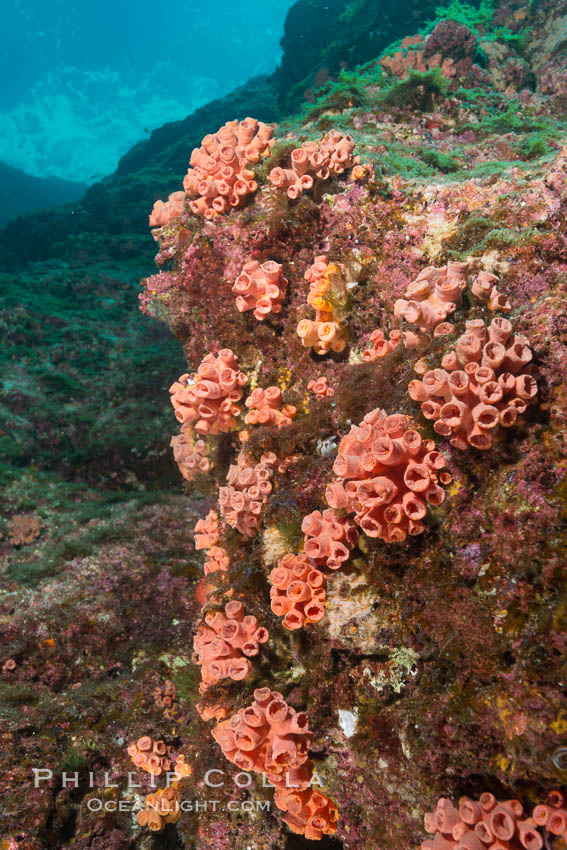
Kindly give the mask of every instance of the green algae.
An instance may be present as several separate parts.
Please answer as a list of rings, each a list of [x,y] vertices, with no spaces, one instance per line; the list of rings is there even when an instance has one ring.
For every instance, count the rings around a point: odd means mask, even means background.
[[[488,28],[494,16],[495,0],[482,0],[478,6],[467,3],[460,0],[452,0],[452,2],[445,6],[437,6],[436,11],[437,20],[446,19],[452,20],[467,27],[477,38],[480,34],[479,28]]]
[[[516,245],[528,243],[537,237],[537,231],[532,228],[527,227],[519,231],[504,227],[495,227],[495,219],[481,216],[472,216],[463,223],[458,232],[443,242],[444,248],[451,259],[463,259],[469,255],[482,255],[488,248],[506,249]]]
[[[423,148],[419,150],[418,154],[421,159],[437,171],[445,174],[459,171],[461,166],[458,160],[452,155],[433,149]]]
[[[376,95],[376,101],[378,105],[403,109],[410,107],[416,110],[424,112],[431,112],[435,109],[435,97],[445,97],[448,91],[448,82],[443,76],[439,68],[434,68],[422,73],[413,69],[409,69],[409,73],[406,79],[393,82]]]

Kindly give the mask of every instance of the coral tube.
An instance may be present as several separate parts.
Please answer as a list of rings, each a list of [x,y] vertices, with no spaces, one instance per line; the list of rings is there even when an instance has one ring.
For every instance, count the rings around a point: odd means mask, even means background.
[[[247,166],[258,163],[262,157],[268,155],[274,142],[272,138],[273,128],[251,118],[247,118],[240,123],[236,120],[228,122],[215,133],[205,136],[199,148],[193,150],[190,159],[190,167],[183,181],[185,193],[191,200],[188,205],[193,213],[210,220],[243,204],[247,196],[258,189],[253,173]],[[161,208],[151,215],[162,215]]]
[[[200,688],[202,693],[209,686],[225,678],[240,680],[246,677],[251,669],[250,658],[258,654],[260,645],[266,642],[269,636],[267,629],[259,626],[255,616],[245,616],[242,603],[235,601],[227,603],[224,612],[209,612],[205,615],[203,624],[199,626],[194,639],[194,662],[201,667],[202,681]]]
[[[351,136],[345,135],[338,131],[332,130],[317,142],[305,142],[301,148],[294,149],[291,153],[291,168],[285,169],[278,167],[272,169],[269,175],[270,182],[278,189],[285,190],[289,198],[293,200],[297,199],[303,192],[312,188],[316,179],[325,180],[332,175],[340,175],[347,169],[359,163],[359,156],[353,156],[355,144]]]
[[[270,574],[270,581],[272,585],[270,592],[271,608],[274,614],[283,618],[283,626],[290,630],[296,630],[308,624],[317,622],[324,616],[326,595],[325,586],[325,577],[305,555],[286,554]]]
[[[417,535],[425,529],[422,520],[426,515],[428,505],[437,506],[444,501],[445,493],[439,484],[451,481],[450,475],[444,471],[445,459],[436,451],[434,441],[423,440],[418,432],[408,427],[409,419],[401,415],[389,415],[377,408],[366,415],[361,425],[352,427],[349,433],[342,439],[333,468],[338,480],[329,485],[326,492],[327,502],[333,508],[345,508],[354,514],[355,521],[367,536],[380,538],[388,542],[401,542],[409,535]]]
[[[219,489],[219,503],[221,515],[225,518],[229,525],[239,531],[243,535],[251,537],[256,534],[260,525],[261,515],[273,486],[270,481],[277,458],[273,453],[267,453],[263,455],[259,463],[253,463],[242,451],[238,456],[236,464],[230,466],[227,476],[227,485]]]
[[[266,261],[261,265],[256,261],[251,261],[245,264],[240,274],[233,285],[232,290],[236,297],[236,307],[241,312],[252,310],[254,316],[258,321],[262,321],[269,315],[281,312],[281,306],[284,299],[288,283],[287,279],[282,275],[282,266],[274,261]]]
[[[240,415],[240,408],[236,403],[243,397],[242,389],[248,381],[247,377],[239,368],[238,359],[230,349],[222,349],[217,356],[209,354],[205,357],[194,375],[184,374],[170,388],[171,400],[177,420],[184,426],[191,424],[196,432],[203,435],[227,432],[237,424],[236,417]]]
[[[420,402],[423,415],[434,422],[434,431],[448,438],[453,446],[464,449],[470,446],[483,450],[489,449],[493,442],[493,435],[499,427],[509,427],[515,424],[518,416],[536,396],[538,387],[529,367],[533,355],[526,339],[513,333],[512,325],[507,319],[493,319],[488,329],[482,321],[468,322],[465,334],[458,339],[454,349],[444,356],[441,369],[430,370],[423,375],[423,379],[411,381],[408,388],[411,398]]]

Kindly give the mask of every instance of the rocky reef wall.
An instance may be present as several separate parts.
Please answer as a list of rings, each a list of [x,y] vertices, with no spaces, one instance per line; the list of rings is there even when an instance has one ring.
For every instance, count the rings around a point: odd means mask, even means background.
[[[185,355],[152,366],[172,386],[169,425],[175,468],[162,466],[160,476],[179,476],[178,493],[129,493],[123,477],[112,505],[79,488],[66,496],[75,525],[56,528],[58,494],[12,480],[4,498],[12,516],[2,547],[7,588],[2,595],[2,672],[11,812],[6,815],[7,847],[116,848],[369,848],[562,847],[565,780],[565,414],[567,243],[567,141],[564,81],[566,7],[550,3],[454,4],[427,26],[414,25],[354,70],[344,69],[310,93],[300,111],[272,128],[262,114],[211,123],[160,200],[146,204],[157,252],[155,274],[148,260],[139,299],[143,314],[169,328]],[[105,248],[107,265],[126,238],[119,230]],[[32,767],[48,767],[53,775],[34,789]],[[149,453],[137,481],[152,480]],[[223,783],[212,793],[206,779],[212,769]],[[193,807],[170,812],[164,803],[184,800]],[[299,790],[289,792],[281,780],[287,769]],[[77,782],[61,788],[63,774],[77,771]],[[75,549],[55,549],[64,531]],[[164,792],[166,771],[175,771],[173,788]],[[218,806],[194,806],[214,797]]]

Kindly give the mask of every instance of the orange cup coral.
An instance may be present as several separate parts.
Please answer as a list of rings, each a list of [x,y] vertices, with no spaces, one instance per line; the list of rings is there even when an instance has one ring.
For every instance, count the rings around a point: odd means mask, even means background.
[[[258,189],[254,171],[246,166],[257,164],[263,156],[269,155],[274,142],[272,127],[249,117],[240,122],[236,120],[228,122],[215,133],[205,136],[200,147],[193,150],[190,159],[190,167],[183,182],[186,195],[193,199],[189,203],[190,211],[209,220],[244,204],[247,196]]]
[[[205,435],[228,431],[236,426],[236,416],[240,415],[240,409],[237,405],[243,394],[242,388],[247,384],[248,378],[239,368],[238,359],[230,349],[222,349],[217,356],[209,354],[205,357],[194,375],[184,374],[170,387],[171,401],[174,408],[176,418],[184,425],[191,424],[196,432]]]
[[[174,459],[183,477],[187,481],[192,481],[196,474],[201,473],[206,473],[210,470],[211,466],[207,453],[207,447],[204,440],[195,440],[192,429],[189,425],[184,425],[181,429],[181,433],[175,435],[171,438],[170,445],[173,449]]]
[[[422,415],[435,422],[434,431],[448,438],[453,446],[462,449],[472,446],[485,451],[491,447],[497,426],[511,427],[537,394],[538,388],[530,368],[532,352],[525,337],[513,334],[512,322],[503,318],[494,318],[488,328],[481,319],[466,322],[466,332],[457,341],[455,348],[447,353],[442,361],[442,368],[425,372],[422,381],[414,380],[409,384],[409,395],[416,401],[421,402]]]
[[[149,223],[150,227],[156,227],[161,228],[167,224],[181,213],[184,208],[185,194],[183,191],[178,191],[169,195],[167,202],[159,200],[155,202],[151,213],[149,216]]]
[[[429,267],[423,270],[407,288],[403,299],[398,299],[394,305],[394,312],[396,317],[405,319],[408,323],[417,325],[422,333],[434,331],[437,325],[445,321],[462,302],[462,294],[467,289],[469,263],[448,262],[447,266],[441,268]]]
[[[225,678],[241,680],[247,676],[253,666],[248,659],[258,654],[260,645],[268,640],[269,634],[266,628],[258,626],[257,618],[251,615],[245,616],[241,601],[230,601],[225,607],[225,612],[209,612],[205,615],[203,624],[199,626],[194,639],[194,663],[200,666],[202,675],[201,694],[209,686]]]
[[[289,553],[284,556],[270,574],[271,589],[270,594],[272,612],[283,619],[283,626],[290,630],[296,630],[309,623],[318,622],[324,616],[326,595],[325,586],[326,578],[303,554],[297,555]]]
[[[158,776],[163,772],[169,771],[171,766],[171,758],[168,749],[163,741],[154,741],[148,736],[143,736],[128,747],[127,751],[135,765],[146,771],[154,776]]]
[[[236,295],[236,308],[241,312],[253,310],[253,315],[258,321],[262,321],[271,313],[276,314],[281,312],[282,304],[285,297],[288,281],[282,274],[282,265],[272,261],[266,261],[261,265],[256,261],[250,261],[244,265],[232,288],[232,292]]]
[[[282,427],[291,423],[296,415],[296,408],[292,405],[287,404],[282,406],[283,402],[282,392],[278,386],[271,386],[264,390],[260,387],[255,388],[244,404],[251,410],[245,415],[245,424],[253,424]]]
[[[409,535],[421,534],[424,529],[423,521],[429,505],[439,506],[445,499],[445,493],[440,484],[451,481],[450,474],[444,471],[445,461],[432,440],[424,440],[416,430],[408,428],[408,417],[401,415],[388,415],[380,409],[375,409],[365,416],[361,425],[352,427],[349,433],[342,439],[333,469],[339,479],[327,487],[326,496],[328,504],[334,508],[343,508],[355,514],[355,521],[368,537],[378,537],[388,542],[401,542]]]
[[[336,807],[328,798],[309,787],[313,771],[312,765],[307,758],[313,735],[308,728],[307,716],[302,712],[297,712],[287,704],[281,693],[265,688],[254,690],[254,702],[231,717],[217,724],[212,733],[227,759],[242,770],[263,773],[276,788],[275,804],[288,814],[283,819],[294,832],[318,839],[324,834],[335,833],[338,814]]]
[[[301,148],[294,149],[291,153],[291,168],[276,167],[269,173],[269,180],[276,188],[286,190],[289,199],[296,199],[306,190],[313,188],[315,179],[326,180],[333,175],[340,175],[347,169],[359,163],[359,156],[352,156],[355,144],[351,136],[342,134],[339,130],[332,130],[317,142],[313,141],[304,142]]]
[[[343,268],[334,263],[328,263],[325,254],[315,257],[315,263],[305,271],[305,279],[311,283],[307,301],[316,311],[315,320],[303,319],[298,323],[297,332],[304,347],[312,347],[316,354],[325,355],[330,351],[341,352],[346,346],[349,335],[345,317],[346,307],[348,301],[346,285],[343,275]]]
[[[567,812],[564,795],[558,791],[551,791],[546,805],[535,806],[531,817],[525,816],[522,803],[518,800],[497,801],[493,794],[487,792],[480,795],[478,801],[465,797],[460,798],[457,808],[448,798],[439,798],[435,811],[424,814],[424,823],[426,831],[435,835],[432,839],[428,839],[421,844],[421,850],[483,850],[493,848],[512,850],[543,850],[545,837],[539,829],[543,829],[555,836],[567,837]]]
[[[314,566],[325,566],[336,571],[350,556],[350,550],[358,543],[359,533],[352,520],[346,517],[336,517],[332,510],[328,509],[323,511],[315,511],[305,517],[302,523],[302,530],[305,535],[304,552]]]
[[[236,463],[230,466],[227,476],[227,486],[219,488],[219,505],[221,514],[230,526],[238,530],[241,534],[251,537],[255,535],[259,527],[262,510],[272,489],[271,479],[273,472],[273,468],[277,461],[275,454],[271,453],[264,454],[259,463],[253,463],[244,453],[240,451]]]

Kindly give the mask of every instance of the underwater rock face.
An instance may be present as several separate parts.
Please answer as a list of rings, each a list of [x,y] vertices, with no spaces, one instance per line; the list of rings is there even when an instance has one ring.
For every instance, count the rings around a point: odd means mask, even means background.
[[[1,671],[6,728],[1,759],[8,781],[11,814],[4,816],[9,849],[192,847],[194,850],[321,847],[350,850],[480,849],[477,842],[561,850],[565,801],[565,472],[567,468],[567,114],[560,110],[563,40],[553,39],[548,20],[561,21],[566,4],[456,6],[418,33],[418,23],[361,68],[324,83],[302,112],[274,127],[274,145],[254,168],[255,189],[243,203],[206,219],[193,212],[180,186],[191,156],[175,142],[162,161],[183,156],[179,179],[160,177],[163,200],[179,192],[161,227],[153,228],[158,250],[154,275],[148,258],[139,300],[142,312],[166,324],[182,345],[187,365],[172,402],[182,425],[172,437],[178,469],[160,460],[160,477],[189,495],[137,491],[104,506],[100,496],[69,481],[64,491],[31,468],[2,493],[8,519],[31,517],[38,534],[0,540],[7,583],[0,598]],[[348,166],[292,196],[269,177],[303,156],[292,151],[317,150],[334,131],[349,140]],[[237,310],[233,288],[242,271],[268,267],[285,285],[260,322],[252,309]],[[107,240],[86,240],[83,264],[59,274],[82,279],[103,301],[103,281],[93,259],[108,266],[127,238],[125,222]],[[349,326],[337,350],[304,347],[296,330],[312,305]],[[140,744],[181,768],[173,791],[154,790]],[[179,426],[173,411],[154,419],[156,445],[165,446]],[[144,381],[119,383],[139,415],[148,411]],[[183,370],[166,356],[151,366],[161,374],[164,411],[168,386]],[[128,174],[137,209],[145,192],[145,216],[157,198]],[[421,49],[442,57],[432,68],[406,58]],[[128,488],[122,459],[128,455],[116,439],[115,455],[122,488]],[[32,767],[50,767],[52,778],[33,788]],[[151,482],[151,450],[140,461],[139,482]],[[62,772],[79,771],[78,788],[61,788]],[[193,810],[167,813],[167,801],[193,801]],[[239,111],[211,121],[201,135],[213,134]],[[107,418],[116,430],[121,421],[111,393]],[[128,789],[131,747],[140,767]],[[298,783],[291,791],[281,787],[287,767]],[[194,801],[217,798],[220,806],[195,810]],[[113,804],[103,816],[92,802],[101,797]],[[120,799],[142,806],[137,822]],[[206,787],[208,770],[220,786]]]

